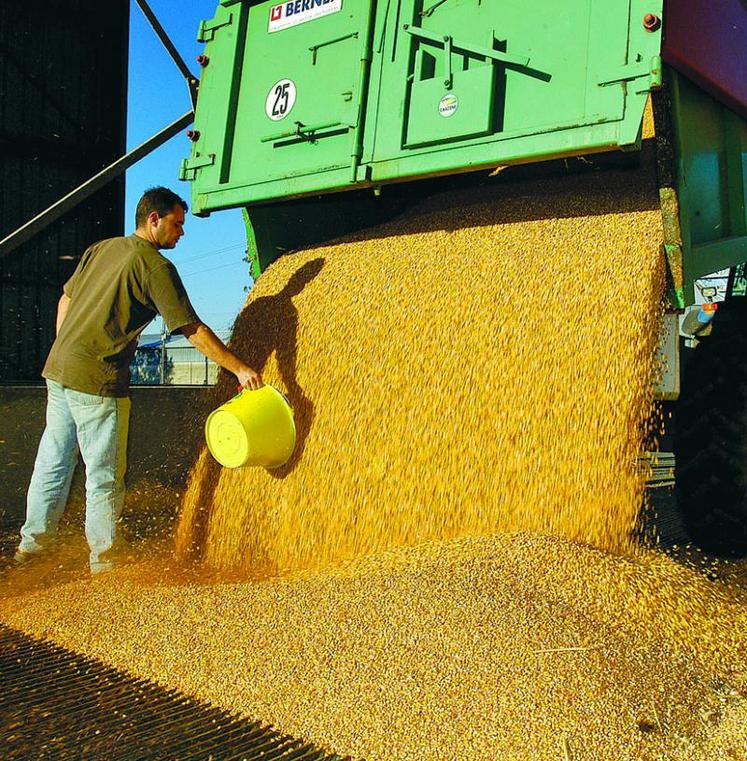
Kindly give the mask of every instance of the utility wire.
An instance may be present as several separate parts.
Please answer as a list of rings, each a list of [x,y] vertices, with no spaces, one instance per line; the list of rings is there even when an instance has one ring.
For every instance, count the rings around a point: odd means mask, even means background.
[[[182,275],[182,279],[185,279],[189,277],[207,272],[213,271],[227,267],[236,266],[237,262],[231,262],[217,266],[199,270]]]
[[[226,253],[232,250],[246,247],[245,243],[238,243],[227,247],[202,253],[195,256],[192,256],[182,259],[177,255],[174,259],[174,263],[179,265],[199,260]]]

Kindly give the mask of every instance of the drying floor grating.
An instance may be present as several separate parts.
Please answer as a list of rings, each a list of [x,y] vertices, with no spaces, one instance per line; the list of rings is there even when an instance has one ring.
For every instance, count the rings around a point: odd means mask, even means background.
[[[4,761],[53,761],[330,761],[349,761],[277,731],[259,722],[249,722],[175,691],[165,689],[149,681],[137,679],[94,660],[0,624],[0,755]]]

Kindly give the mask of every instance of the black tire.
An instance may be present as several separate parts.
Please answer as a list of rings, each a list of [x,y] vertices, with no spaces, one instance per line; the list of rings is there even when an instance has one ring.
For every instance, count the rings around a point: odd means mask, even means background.
[[[714,321],[712,335],[703,338],[695,349],[683,348],[682,390],[676,413],[676,437],[675,441],[677,496],[688,533],[695,544],[710,554],[731,557],[747,557],[747,302],[747,298],[735,298],[720,308]]]

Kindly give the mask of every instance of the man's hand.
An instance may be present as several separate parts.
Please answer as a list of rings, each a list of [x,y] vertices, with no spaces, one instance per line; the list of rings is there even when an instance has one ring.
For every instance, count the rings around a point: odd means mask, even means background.
[[[64,292],[58,302],[58,307],[56,321],[56,335],[59,335],[60,329],[67,313],[71,299]]]
[[[260,375],[247,365],[245,365],[235,373],[238,380],[242,387],[254,390],[259,389],[263,384]]]

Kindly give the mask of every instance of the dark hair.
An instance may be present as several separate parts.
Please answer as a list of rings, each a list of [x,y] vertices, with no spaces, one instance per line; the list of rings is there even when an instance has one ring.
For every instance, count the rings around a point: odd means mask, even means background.
[[[176,205],[181,205],[186,214],[188,210],[188,205],[181,197],[166,187],[154,187],[146,190],[140,199],[137,205],[135,217],[136,228],[144,225],[151,212],[156,211],[161,218],[172,211]]]

